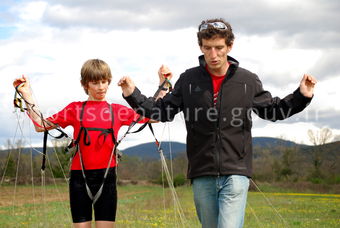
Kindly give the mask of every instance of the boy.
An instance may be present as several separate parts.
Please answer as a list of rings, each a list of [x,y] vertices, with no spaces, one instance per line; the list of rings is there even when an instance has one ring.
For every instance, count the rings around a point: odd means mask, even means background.
[[[71,125],[74,129],[74,137],[77,150],[72,160],[69,186],[71,211],[74,227],[91,227],[92,215],[92,204],[96,222],[96,227],[114,227],[117,204],[116,175],[115,171],[117,164],[116,157],[114,151],[118,132],[121,126],[128,125],[137,120],[139,116],[131,109],[119,104],[109,104],[106,100],[106,96],[112,77],[109,66],[103,61],[98,59],[90,59],[84,63],[81,69],[81,84],[88,97],[87,101],[81,102],[73,102],[68,105],[62,110],[54,115],[46,119],[42,119],[40,112],[34,104],[30,90],[30,86],[28,78],[24,76],[15,80],[13,84],[22,95],[26,103],[28,114],[34,123],[36,131],[40,132],[60,127],[64,128]],[[163,80],[162,72],[168,73],[166,67],[162,66],[159,71],[159,78]],[[164,96],[164,92],[161,92],[159,96]],[[148,120],[144,119],[140,122],[145,122]]]

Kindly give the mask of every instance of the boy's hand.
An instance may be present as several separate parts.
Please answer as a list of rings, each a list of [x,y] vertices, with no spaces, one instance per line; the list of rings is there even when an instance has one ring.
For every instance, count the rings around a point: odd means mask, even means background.
[[[27,77],[23,75],[21,78],[16,78],[13,83],[14,88],[15,88],[21,84],[23,85],[19,87],[18,90],[22,95],[27,94],[31,93],[30,92],[30,85],[29,81]]]

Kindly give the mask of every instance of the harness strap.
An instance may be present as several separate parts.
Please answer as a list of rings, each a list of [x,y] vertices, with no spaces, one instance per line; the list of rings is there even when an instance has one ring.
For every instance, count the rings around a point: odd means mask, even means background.
[[[43,155],[42,162],[41,171],[44,172],[45,170],[46,157],[47,149],[47,145],[48,131],[46,130],[44,131],[43,144]]]
[[[60,133],[60,135],[58,136],[54,136],[50,134],[48,129],[47,129],[44,121],[42,121],[43,128],[45,129],[44,133],[43,142],[43,156],[41,170],[43,172],[45,171],[45,167],[47,152],[47,141],[48,135],[49,135],[54,138],[59,139],[63,137],[68,137],[68,135],[64,132],[58,128],[56,128]],[[44,120],[44,118],[42,114],[40,114],[41,119]]]
[[[148,126],[155,140],[155,142],[158,148],[160,147],[160,144],[157,138],[156,137],[151,123],[147,123]]]
[[[109,129],[95,128],[87,128],[83,127],[82,122],[86,100],[82,106],[82,111],[80,116],[80,120],[81,128],[74,145],[78,146],[76,151],[79,151],[79,154],[82,171],[83,176],[85,183],[87,194],[92,201],[94,205],[102,193],[102,191],[108,172],[114,154],[116,154],[117,147],[120,143],[126,136],[128,134],[136,133],[141,131],[148,125],[150,130],[152,133],[156,143],[159,153],[162,153],[162,149],[159,142],[156,137],[152,125],[149,123],[145,123],[138,129],[136,131],[130,132],[131,128],[143,118],[143,116],[139,116],[139,118],[131,123],[125,133],[119,141],[116,141],[114,135],[113,128]],[[90,138],[87,132],[92,130],[95,131],[103,131],[99,136],[104,135],[104,137],[111,133],[114,144],[114,148],[111,153],[109,162],[104,175],[102,183],[99,189],[95,195],[93,195],[87,183],[84,164],[82,159],[81,152],[79,148],[79,143],[82,131],[84,134],[84,145],[90,145]],[[168,83],[170,92],[172,90],[172,86],[169,80],[166,78],[159,87],[153,97],[155,99],[163,88],[166,82]],[[112,118],[112,127],[114,123],[112,108],[110,104],[110,110]]]
[[[80,130],[77,137],[76,141],[73,143],[78,144],[79,144],[81,138],[82,132],[83,134],[83,141],[84,145],[89,146],[91,143],[91,139],[88,133],[90,131],[100,131],[101,133],[99,136],[99,137],[104,136],[104,142],[108,134],[112,134],[112,138],[114,143],[116,142],[116,140],[114,136],[113,124],[115,123],[113,121],[114,119],[112,107],[113,106],[109,105],[110,109],[112,123],[111,128],[100,128],[84,127],[82,123],[83,121],[83,117],[86,103],[88,102],[86,101],[85,101],[82,106],[82,109],[80,117],[80,126],[81,124]]]
[[[23,112],[28,109],[23,107],[23,99],[19,91],[19,88],[23,86],[25,84],[23,83],[20,84],[15,87],[15,91],[13,103],[15,108],[19,108],[21,112]]]
[[[87,102],[85,101],[82,106],[82,110],[80,116],[80,123],[81,127],[77,137],[76,141],[70,144],[68,147],[69,148],[73,146],[76,146],[76,153],[79,152],[79,155],[82,173],[84,180],[86,188],[87,193],[89,197],[92,201],[93,205],[96,203],[100,196],[101,196],[105,181],[107,177],[110,167],[112,160],[114,154],[116,154],[116,149],[118,145],[118,143],[115,138],[114,135],[113,124],[114,126],[114,117],[112,107],[113,106],[109,105],[111,116],[111,122],[112,120],[111,128],[105,129],[107,128],[93,128],[89,127],[89,128],[83,126],[82,122],[85,108],[85,106]],[[92,193],[88,185],[85,173],[85,166],[82,157],[81,151],[79,147],[79,143],[81,138],[81,134],[83,133],[83,141],[86,146],[90,145],[91,141],[88,131],[99,131],[101,132],[99,136],[98,137],[104,136],[104,141],[105,141],[108,134],[111,134],[113,142],[114,142],[114,147],[111,153],[109,161],[105,171],[101,185],[99,189],[95,195]]]

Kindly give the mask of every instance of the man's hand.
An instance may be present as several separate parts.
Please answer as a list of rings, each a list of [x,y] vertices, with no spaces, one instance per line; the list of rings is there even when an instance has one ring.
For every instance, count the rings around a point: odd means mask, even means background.
[[[158,72],[159,80],[159,85],[161,85],[164,81],[166,77],[169,80],[171,80],[172,76],[173,76],[172,73],[168,67],[164,65],[162,65],[159,70]]]
[[[306,74],[305,73],[300,83],[300,91],[302,95],[309,98],[313,97],[314,91],[314,87],[317,82],[315,78],[313,76]]]
[[[118,87],[119,85],[122,89],[124,97],[126,97],[130,96],[133,92],[135,88],[135,85],[131,78],[129,76],[125,76],[121,78],[118,83]]]

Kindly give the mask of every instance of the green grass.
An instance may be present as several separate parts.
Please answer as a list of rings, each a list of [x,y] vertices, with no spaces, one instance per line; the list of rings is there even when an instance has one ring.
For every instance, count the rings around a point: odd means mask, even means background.
[[[299,193],[295,194],[291,193],[265,193],[265,197],[272,203],[270,205],[261,193],[251,192],[249,195],[246,217],[246,227],[301,227],[329,228],[334,227],[340,227],[340,195],[314,194],[303,194]]]
[[[246,228],[284,227],[333,228],[340,227],[340,195],[322,194],[293,194],[282,191],[279,193],[265,193],[265,198],[261,193],[255,192],[249,192],[245,224]],[[34,195],[30,186],[18,186],[16,191],[18,196],[13,197],[13,186],[0,186],[0,227],[71,227],[71,220],[68,201],[68,191],[66,185],[59,185],[57,191],[55,187],[47,187],[44,192],[40,187],[35,187]],[[122,186],[118,188],[119,200],[117,215],[116,227],[135,227],[139,228],[154,227],[181,227],[179,216],[175,213],[174,206],[170,191],[157,186],[134,186]],[[185,218],[186,227],[200,227],[196,216],[191,187],[180,187],[176,189],[182,206]],[[35,194],[35,200],[31,199]],[[273,207],[267,202],[270,201]]]

